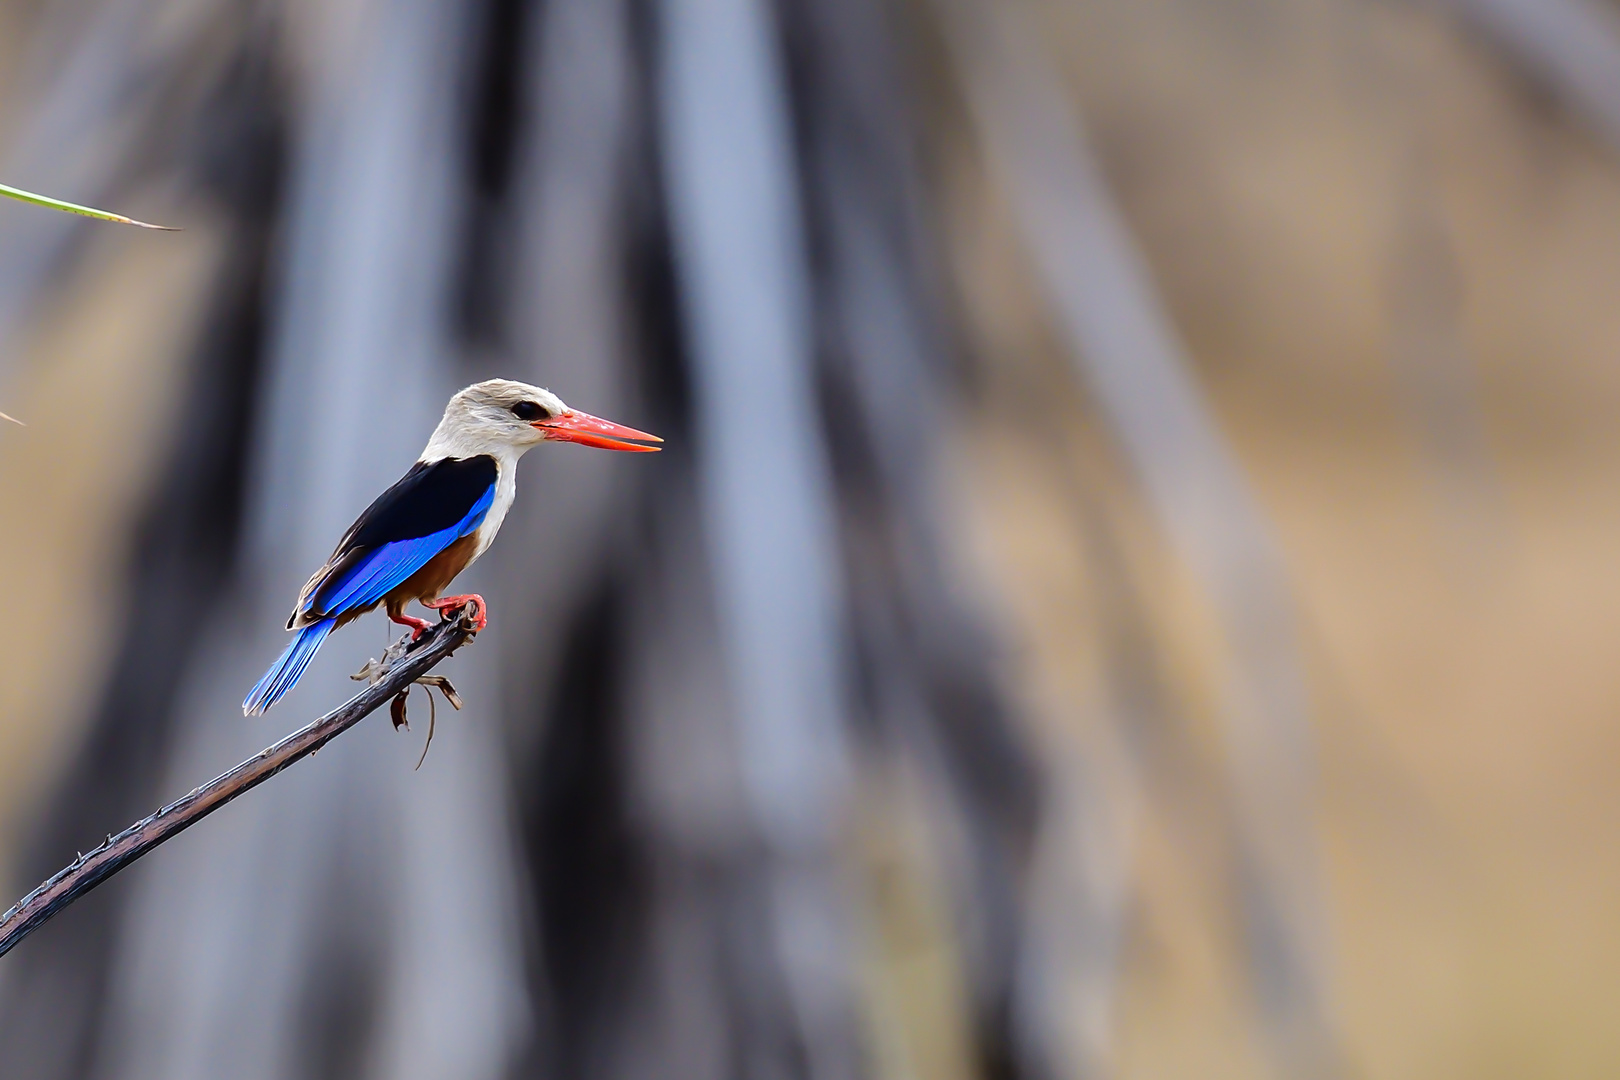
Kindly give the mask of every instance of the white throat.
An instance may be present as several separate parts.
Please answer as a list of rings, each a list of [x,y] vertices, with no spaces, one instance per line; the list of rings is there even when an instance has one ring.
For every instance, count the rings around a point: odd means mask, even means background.
[[[493,440],[442,420],[420,456],[420,461],[428,463],[446,459],[465,459],[485,455],[495,460],[497,471],[494,498],[490,509],[476,533],[477,545],[469,563],[483,554],[492,543],[515,499],[517,465],[520,458],[531,446],[516,446],[503,440]]]

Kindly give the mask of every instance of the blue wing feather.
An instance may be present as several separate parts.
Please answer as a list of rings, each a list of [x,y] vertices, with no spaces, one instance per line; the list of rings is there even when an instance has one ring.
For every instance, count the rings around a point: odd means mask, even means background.
[[[350,568],[341,582],[325,584],[312,592],[306,609],[320,599],[322,615],[337,616],[376,604],[452,543],[474,531],[481,525],[493,502],[494,489],[493,484],[457,524],[426,536],[389,542],[379,546]]]
[[[312,590],[303,610],[310,611],[318,599],[323,600],[320,620],[303,628],[244,700],[244,711],[251,715],[265,712],[296,684],[340,615],[374,606],[453,542],[479,529],[493,503],[496,486],[492,483],[457,524],[425,536],[382,543],[346,570],[342,579]]]
[[[269,708],[296,684],[323,641],[335,625],[335,619],[324,619],[300,630],[284,652],[252,689],[243,703],[244,713],[248,715],[261,714]]]
[[[338,615],[375,604],[424,566],[436,555],[463,534],[458,526],[428,536],[385,544],[356,565],[334,592],[323,598],[324,613]]]

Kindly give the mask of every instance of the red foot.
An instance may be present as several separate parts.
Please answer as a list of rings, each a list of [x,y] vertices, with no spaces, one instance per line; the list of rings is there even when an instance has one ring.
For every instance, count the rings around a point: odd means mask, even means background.
[[[481,631],[487,626],[487,604],[481,596],[476,594],[465,594],[456,596],[444,597],[431,601],[423,601],[423,606],[440,611],[442,616],[451,611],[469,605],[474,605],[474,630]]]
[[[418,639],[423,632],[429,628],[431,624],[427,621],[401,613],[388,612],[388,617],[392,622],[412,628],[411,638],[413,642]]]

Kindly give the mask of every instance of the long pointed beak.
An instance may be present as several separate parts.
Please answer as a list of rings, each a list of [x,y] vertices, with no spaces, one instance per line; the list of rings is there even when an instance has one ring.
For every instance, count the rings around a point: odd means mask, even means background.
[[[662,443],[662,438],[573,409],[557,417],[534,422],[533,426],[549,441],[571,442],[586,446],[611,450],[641,452],[656,452],[662,447],[645,445],[640,443]]]

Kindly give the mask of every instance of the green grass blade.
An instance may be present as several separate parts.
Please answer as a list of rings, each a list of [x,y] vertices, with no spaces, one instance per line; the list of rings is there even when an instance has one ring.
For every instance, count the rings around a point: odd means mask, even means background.
[[[151,224],[108,212],[39,195],[2,184],[0,184],[0,195],[36,205],[106,221],[162,231],[180,231],[173,227]]]

